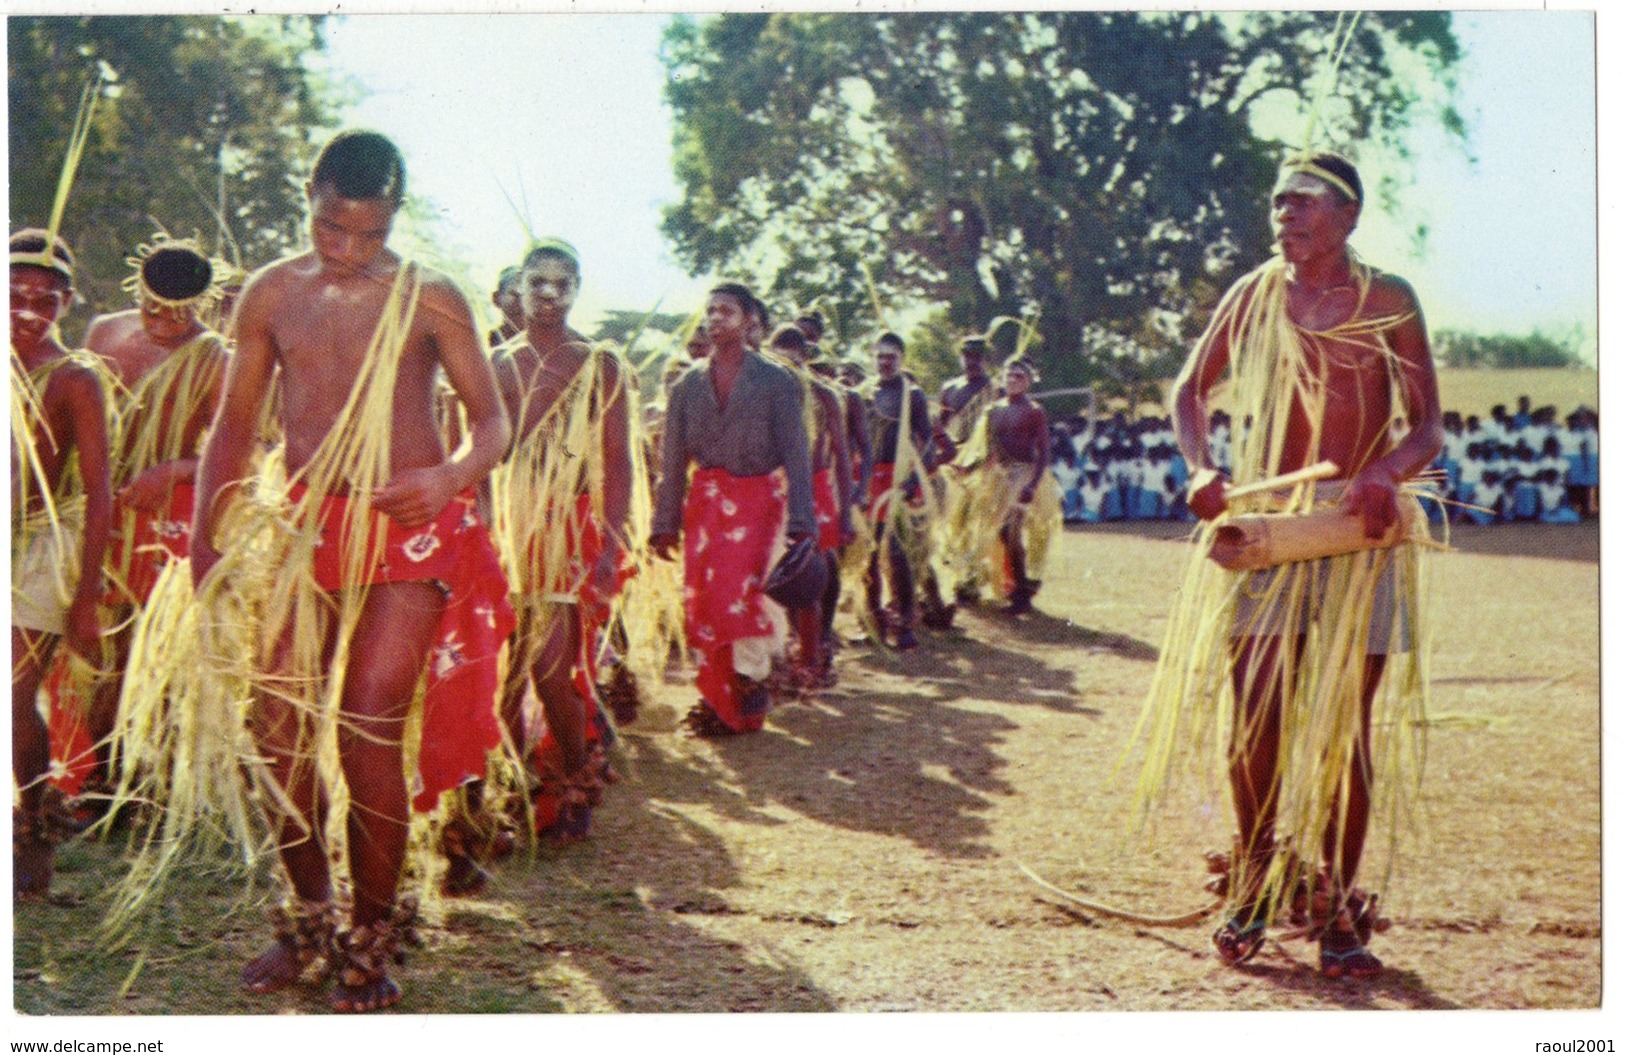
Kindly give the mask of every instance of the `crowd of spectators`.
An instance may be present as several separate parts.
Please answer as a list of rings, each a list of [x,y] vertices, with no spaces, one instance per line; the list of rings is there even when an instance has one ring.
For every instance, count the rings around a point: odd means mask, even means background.
[[[1432,519],[1483,524],[1517,521],[1571,523],[1598,515],[1598,419],[1595,411],[1582,405],[1560,420],[1555,406],[1531,408],[1529,397],[1520,397],[1515,412],[1497,404],[1487,419],[1452,411],[1444,413],[1445,445],[1425,480],[1439,501],[1424,501]],[[1183,498],[1190,474],[1167,416],[1145,415],[1133,420],[1121,412],[1092,422],[1082,416],[1060,419],[1053,427],[1053,470],[1063,493],[1063,514],[1068,524],[1124,520],[1193,520]],[[1232,421],[1219,410],[1211,418],[1210,445],[1220,467],[1228,470]]]

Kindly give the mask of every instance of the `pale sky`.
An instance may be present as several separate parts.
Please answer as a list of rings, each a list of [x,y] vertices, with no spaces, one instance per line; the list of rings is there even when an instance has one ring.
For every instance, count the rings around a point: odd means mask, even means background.
[[[394,137],[407,155],[409,186],[441,208],[452,243],[431,250],[445,259],[462,259],[475,282],[486,283],[523,252],[526,234],[502,193],[528,198],[528,216],[537,234],[560,234],[581,250],[585,277],[577,320],[587,322],[602,308],[688,310],[707,285],[681,273],[659,234],[660,207],[679,195],[670,167],[671,136],[656,48],[668,15],[357,15],[330,21],[328,62],[370,92],[346,117]],[[1584,353],[1594,358],[1596,305],[1595,74],[1592,16],[1578,11],[1477,11],[1457,14],[1456,31],[1464,49],[1458,102],[1472,129],[1465,147],[1427,126],[1414,133],[1415,181],[1397,218],[1370,209],[1353,241],[1368,261],[1406,276],[1416,285],[1432,328],[1584,335]],[[1420,255],[1410,234],[1419,220],[1432,232]]]

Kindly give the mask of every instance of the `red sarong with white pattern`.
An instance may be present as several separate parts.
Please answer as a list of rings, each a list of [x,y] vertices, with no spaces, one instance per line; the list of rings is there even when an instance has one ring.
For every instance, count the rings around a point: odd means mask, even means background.
[[[574,510],[565,523],[569,552],[567,573],[563,576],[550,578],[551,582],[564,584],[564,588],[552,590],[559,603],[574,604],[580,633],[580,649],[572,673],[578,691],[584,700],[597,702],[596,687],[597,669],[595,641],[602,624],[590,611],[600,604],[609,604],[636,571],[624,550],[617,569],[610,596],[602,598],[592,579],[594,570],[604,551],[606,543],[602,530],[593,514],[591,496],[583,494],[578,496]],[[598,739],[597,730],[590,730],[589,743]]]
[[[771,551],[782,529],[786,512],[787,486],[781,473],[739,478],[719,468],[696,469],[691,480],[683,517],[685,625],[687,640],[700,654],[696,684],[704,700],[722,721],[737,732],[761,729],[766,711],[743,712],[734,671],[733,643],[742,639],[768,636],[774,633],[762,587],[770,568]]]
[[[497,710],[499,650],[516,627],[507,582],[486,530],[475,511],[475,496],[471,490],[454,498],[429,525],[408,530],[384,516],[387,534],[381,549],[369,555],[365,570],[346,582],[342,567],[348,499],[334,495],[321,503],[322,536],[314,552],[313,573],[318,586],[330,593],[351,586],[431,580],[448,592],[428,666],[414,808],[423,813],[435,808],[441,793],[486,774],[487,753],[501,745],[502,732]]]
[[[175,484],[163,508],[155,510],[134,509],[115,502],[113,523],[119,527],[109,539],[109,564],[114,573],[104,603],[116,605],[145,604],[161,571],[172,560],[186,559],[189,552],[195,493],[193,484]]]

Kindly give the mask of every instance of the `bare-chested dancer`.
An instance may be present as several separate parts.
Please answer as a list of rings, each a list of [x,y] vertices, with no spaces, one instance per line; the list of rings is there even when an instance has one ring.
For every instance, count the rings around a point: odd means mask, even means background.
[[[86,725],[97,750],[96,765],[86,788],[110,790],[106,738],[113,730],[129,647],[134,607],[145,604],[165,563],[188,554],[198,453],[219,399],[227,361],[223,338],[204,324],[201,314],[212,310],[219,293],[219,267],[190,242],[164,240],[142,250],[128,285],[139,307],[93,319],[85,338],[86,349],[102,358],[117,383],[114,399],[119,430],[113,455],[112,480],[116,490],[115,529],[111,552],[112,667],[95,692]]]
[[[307,185],[312,249],[262,268],[247,284],[234,317],[235,348],[219,410],[201,462],[191,554],[193,579],[201,585],[221,558],[215,533],[227,496],[247,474],[271,380],[278,377],[285,464],[290,475],[329,456],[328,434],[352,419],[351,391],[380,371],[380,358],[393,358],[394,385],[385,420],[360,427],[388,430],[387,483],[366,497],[347,489],[320,496],[323,524],[339,519],[334,541],[351,531],[344,507],[371,508],[367,531],[387,529],[389,542],[358,575],[349,567],[330,583],[317,579],[335,603],[358,596],[361,608],[348,642],[349,663],[340,694],[340,760],[352,800],[347,816],[352,930],[333,938],[330,867],[322,831],[328,796],[308,758],[310,716],[276,694],[261,693],[255,702],[254,733],[284,791],[292,814],[278,819],[280,856],[297,901],[291,928],[241,972],[245,988],[265,993],[295,982],[305,964],[324,954],[338,961],[331,1006],[337,1011],[366,1011],[396,1003],[402,993],[386,972],[400,938],[395,901],[406,847],[410,803],[403,773],[403,729],[431,648],[440,649],[441,618],[464,593],[442,559],[488,543],[473,516],[472,490],[501,458],[510,437],[509,425],[467,301],[448,278],[407,264],[385,246],[404,191],[404,167],[395,145],[376,133],[351,131],[337,135],[323,150]],[[461,456],[448,460],[437,425],[437,379],[443,370],[467,410],[472,438]],[[378,357],[375,339],[398,323],[383,316],[415,284],[420,297],[399,338],[399,356]]]
[[[1208,522],[1228,515],[1227,479],[1217,468],[1208,445],[1209,396],[1229,368],[1237,418],[1252,422],[1239,436],[1233,461],[1238,482],[1251,482],[1325,460],[1337,464],[1337,479],[1305,496],[1264,498],[1300,513],[1310,501],[1362,519],[1367,539],[1380,540],[1401,515],[1400,486],[1430,464],[1443,441],[1437,388],[1427,335],[1416,296],[1406,281],[1358,262],[1347,244],[1364,200],[1355,166],[1337,154],[1292,157],[1283,166],[1273,192],[1271,221],[1279,256],[1230,288],[1176,384],[1171,401],[1180,448],[1195,472],[1188,492],[1191,511]],[[1367,832],[1374,766],[1372,704],[1391,656],[1409,661],[1416,612],[1401,593],[1414,580],[1414,547],[1402,545],[1268,567],[1220,585],[1233,607],[1229,621],[1207,621],[1228,638],[1201,649],[1169,638],[1150,705],[1155,713],[1161,687],[1191,683],[1189,674],[1168,678],[1197,654],[1228,665],[1235,706],[1228,774],[1241,837],[1231,874],[1229,919],[1213,939],[1225,963],[1241,963],[1256,953],[1283,891],[1269,889],[1289,851],[1310,856],[1319,842],[1325,900],[1319,932],[1321,970],[1330,977],[1372,975],[1383,966],[1363,945],[1365,902],[1354,886]],[[1290,845],[1277,845],[1277,819],[1294,818]],[[1282,774],[1308,771],[1287,790]],[[1417,691],[1418,680],[1405,678],[1401,694]],[[1402,416],[1408,429],[1395,437],[1395,416]],[[1313,652],[1306,649],[1312,630],[1319,630]],[[1385,730],[1412,724],[1396,719]]]
[[[1029,577],[1024,518],[1050,465],[1050,436],[1047,416],[1042,408],[1027,396],[1034,378],[1033,367],[1022,357],[1004,364],[1005,397],[986,410],[992,471],[1006,475],[1005,485],[1016,490],[1015,501],[1004,513],[998,532],[1013,585],[1006,614],[1019,615],[1031,611],[1031,601],[1038,584]]]
[[[939,449],[939,460],[948,461],[954,457],[959,446],[965,443],[988,405],[998,397],[998,392],[985,368],[985,359],[989,344],[983,336],[964,336],[959,343],[963,374],[944,383],[939,396],[938,414],[935,424],[934,439]]]
[[[73,829],[72,818],[59,792],[45,782],[50,762],[49,734],[37,704],[41,682],[59,641],[94,664],[100,661],[98,605],[102,591],[102,564],[112,519],[104,397],[97,371],[72,357],[61,343],[56,324],[73,297],[73,254],[65,242],[34,228],[12,234],[9,245],[12,417],[11,461],[13,772],[20,799],[13,815],[14,892],[21,897],[43,897],[49,889],[56,843]]]
[[[497,362],[498,384],[516,432],[514,451],[496,477],[496,519],[520,613],[503,705],[504,719],[515,747],[532,762],[541,784],[534,803],[537,831],[564,842],[584,837],[607,770],[603,755],[608,726],[599,713],[592,651],[627,572],[627,532],[632,486],[629,403],[621,362],[613,352],[595,349],[567,323],[580,283],[580,263],[574,248],[560,239],[547,239],[530,249],[517,282],[525,323],[524,340]],[[527,740],[522,704],[528,684],[542,703],[548,733],[533,747]]]

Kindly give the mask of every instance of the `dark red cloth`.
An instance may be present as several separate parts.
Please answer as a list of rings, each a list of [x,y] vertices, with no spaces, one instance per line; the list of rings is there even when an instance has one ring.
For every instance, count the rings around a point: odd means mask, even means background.
[[[48,699],[48,731],[51,750],[51,782],[70,797],[78,794],[95,767],[95,759],[87,722],[88,702],[73,690],[68,674],[69,655],[66,648],[59,647],[54,655],[45,680],[45,689]]]
[[[883,521],[888,513],[895,468],[895,464],[888,462],[877,462],[872,466],[868,492],[869,503],[868,507],[870,518],[877,523]]]
[[[569,573],[562,580],[574,587],[570,591],[580,599],[572,614],[560,617],[577,619],[580,650],[572,666],[572,682],[586,710],[584,715],[585,743],[589,751],[607,738],[597,686],[598,676],[599,635],[604,626],[602,615],[593,611],[594,603],[610,604],[637,570],[624,548],[616,572],[611,596],[603,599],[592,582],[592,573],[604,551],[606,540],[593,514],[590,494],[579,495],[572,514],[565,523],[569,545]],[[533,812],[538,832],[550,827],[558,821],[563,798],[543,790],[533,799]],[[554,733],[548,728],[532,749],[533,766],[541,773],[561,754]],[[535,581],[549,581],[550,577],[538,574]]]
[[[696,684],[707,705],[731,728],[742,732],[761,728],[764,713],[744,709],[734,674],[733,643],[741,639],[767,636],[774,633],[762,587],[769,571],[772,549],[783,528],[788,491],[782,473],[738,478],[719,468],[697,469],[691,479],[683,517],[685,626],[688,644],[700,653]]]
[[[109,564],[113,571],[102,603],[118,606],[146,603],[161,571],[172,560],[184,559],[188,557],[195,495],[193,484],[176,484],[161,510],[133,509],[115,502],[113,523],[118,526],[109,540]]]
[[[488,752],[500,746],[502,734],[497,708],[499,651],[516,626],[505,577],[486,530],[475,511],[475,496],[471,490],[455,497],[427,527],[406,529],[378,513],[386,529],[382,547],[370,553],[362,569],[346,580],[341,567],[348,499],[330,495],[319,506],[323,532],[314,554],[313,574],[319,587],[332,592],[348,586],[435,580],[450,591],[438,626],[436,644],[430,651],[418,767],[420,783],[412,804],[420,813],[434,809],[442,792],[485,775]]]

